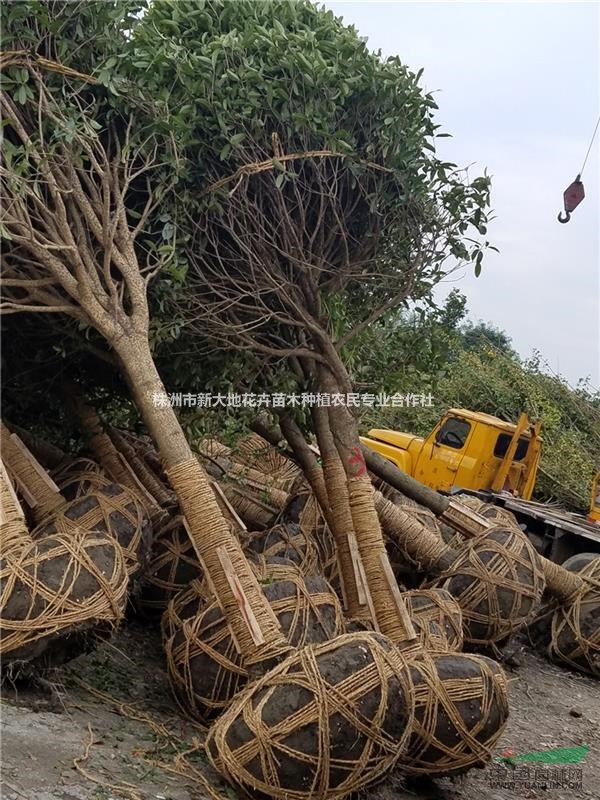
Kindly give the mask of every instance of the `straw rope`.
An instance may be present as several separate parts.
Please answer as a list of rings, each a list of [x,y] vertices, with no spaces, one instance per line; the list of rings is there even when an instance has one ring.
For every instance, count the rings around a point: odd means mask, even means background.
[[[60,534],[67,537],[78,530],[85,531],[106,532],[113,536],[122,548],[129,576],[137,575],[145,566],[150,551],[152,531],[146,511],[137,496],[127,488],[114,482],[64,504],[32,531],[32,538],[40,539],[48,535]]]
[[[478,537],[467,541],[460,551],[453,550],[426,530],[424,526],[378,494],[376,503],[383,528],[405,553],[426,570],[442,574],[430,585],[447,589],[460,604],[463,615],[465,640],[473,644],[487,644],[504,640],[533,616],[539,604],[545,584],[544,574],[540,558],[526,536],[518,528],[502,526],[491,527]]]
[[[574,668],[600,677],[600,555],[581,569],[579,573],[583,580],[585,588],[578,592],[569,604],[564,603],[557,608],[552,616],[551,637],[548,652],[551,657]]]
[[[400,652],[385,638],[373,633],[345,634],[326,644],[303,647],[277,667],[239,693],[209,732],[207,747],[212,763],[233,785],[250,794],[260,792],[276,800],[334,800],[365,788],[387,773],[404,750],[411,731],[414,700],[409,671]]]
[[[463,642],[462,614],[460,606],[450,593],[443,589],[424,589],[405,592],[402,595],[422,646],[427,651],[448,652],[462,650]]]
[[[427,571],[439,569],[440,565],[449,566],[458,554],[451,549],[440,539],[434,535],[418,520],[414,518],[385,498],[380,492],[375,492],[376,509],[384,532],[399,548],[409,562],[415,564],[420,571]]]
[[[319,553],[319,564],[320,570],[326,579],[336,587],[341,580],[339,568],[336,543],[331,530],[323,514],[319,501],[312,491],[307,491],[306,500],[298,518],[298,523],[303,532],[315,542]]]
[[[557,596],[561,601],[567,605],[585,589],[585,584],[580,575],[571,572],[565,569],[560,565],[547,559],[541,559],[543,565],[546,584],[548,591]]]
[[[194,600],[188,601],[184,609],[178,609],[177,600],[170,604],[162,630],[174,632],[164,643],[170,681],[174,696],[184,712],[205,721],[224,710],[249,676],[230,630],[216,601],[205,605],[204,600],[197,595],[196,608],[205,607],[183,620],[179,619],[194,610]],[[324,578],[314,577],[304,580],[295,568],[287,568],[286,578],[263,585],[263,591],[290,644],[297,647],[326,641],[344,631],[344,622],[339,602]],[[181,603],[188,599],[189,593],[184,593]]]
[[[359,618],[370,615],[366,600],[359,588],[360,578],[356,573],[356,566],[350,546],[349,537],[354,531],[346,474],[342,463],[338,456],[323,459],[323,470],[332,517],[333,533],[344,602],[347,615],[352,618]]]
[[[250,533],[247,538],[244,549],[258,554],[262,554],[268,558],[275,556],[288,559],[295,563],[303,575],[309,575],[318,572],[318,551],[314,539],[299,525],[289,523],[276,525],[265,531]]]
[[[32,456],[16,434],[12,434],[4,424],[0,422],[0,445],[2,449],[2,457],[8,470],[14,477],[19,487],[26,495],[26,500],[32,504],[32,509],[37,521],[46,515],[62,505],[64,501],[59,492],[57,487],[40,465]]]
[[[314,150],[284,155],[278,137],[275,132],[272,137],[277,144],[274,148],[276,157],[267,160],[245,164],[232,174],[213,183],[205,190],[206,194],[213,192],[234,181],[237,183],[231,191],[232,194],[244,177],[275,169],[276,165],[303,159],[339,158],[341,159],[348,158],[348,154],[337,153],[329,150]],[[390,169],[373,162],[360,160],[362,164],[378,171],[392,173]]]
[[[15,66],[21,66],[29,68],[36,67],[93,84],[97,84],[98,80],[94,77],[71,68],[61,63],[41,56],[28,50],[22,49],[18,50],[7,50],[0,52],[0,70]]]
[[[250,489],[234,483],[223,482],[219,484],[225,496],[236,512],[242,519],[248,528],[255,530],[267,527],[274,523],[275,518],[281,511],[285,504],[275,505],[269,502],[271,496],[270,494],[268,500],[258,496]]]
[[[91,459],[84,457],[77,457],[68,461],[61,465],[51,472],[51,476],[60,487],[61,482],[68,480],[72,475],[93,473],[102,474],[102,469],[99,464]]]
[[[518,527],[518,523],[514,514],[508,510],[486,502],[474,496],[461,494],[459,500],[461,504],[470,508],[486,519],[499,525],[510,525]]]
[[[480,536],[467,542],[451,566],[435,580],[434,585],[447,589],[459,603],[463,616],[465,640],[472,644],[487,644],[504,640],[520,627],[530,621],[538,608],[545,585],[544,574],[536,552],[529,540],[519,529],[497,526],[488,529]]]
[[[95,409],[83,399],[77,386],[69,383],[63,387],[66,402],[69,409],[76,418],[80,428],[86,437],[88,446],[95,459],[114,480],[132,490],[136,491],[137,487],[133,482],[131,474],[125,467],[119,456],[119,452],[105,430],[101,418]]]
[[[205,474],[195,458],[169,467],[167,474],[179,500],[196,553],[211,583],[214,595],[218,600],[229,623],[243,655],[246,665],[281,656],[290,649],[279,627],[277,620],[261,592],[258,582],[244,557],[241,549],[221,513]],[[232,578],[222,562],[221,554],[227,554],[236,582],[232,583]],[[260,633],[258,637],[252,627],[251,617],[255,620]]]
[[[401,645],[415,638],[415,633],[401,601],[398,600],[398,588],[390,567],[377,513],[374,506],[374,490],[367,474],[357,477],[348,479],[348,489],[354,530],[366,578],[365,585],[369,592],[378,629],[396,644]],[[385,566],[389,566],[389,575],[386,574]]]
[[[491,659],[471,654],[423,654],[409,662],[414,688],[415,714],[411,737],[407,748],[397,765],[402,773],[412,775],[443,776],[460,774],[474,767],[481,767],[491,760],[496,745],[505,728],[509,713],[506,678],[500,667]]]
[[[103,533],[74,530],[67,536],[59,535],[49,536],[39,541],[24,540],[21,549],[12,548],[4,554],[0,566],[0,650],[5,664],[41,655],[47,644],[32,649],[31,645],[43,639],[53,638],[60,634],[83,630],[104,621],[116,625],[122,618],[126,602],[128,578],[121,551],[112,538]]]
[[[161,632],[163,643],[172,637],[177,631],[181,629],[185,620],[196,617],[202,609],[214,601],[214,597],[211,596],[207,582],[196,578],[185,588],[181,590],[170,599],[161,618]]]
[[[134,448],[118,430],[111,428],[109,432],[110,437],[113,443],[118,450],[125,458],[142,484],[159,505],[164,507],[176,505],[176,499],[173,493],[167,489],[164,485],[154,474]]]
[[[289,492],[298,480],[303,477],[301,469],[292,461],[286,457],[268,442],[256,433],[251,434],[239,440],[231,452],[231,458],[248,467],[261,472],[268,480],[269,484],[284,491]]]
[[[57,484],[63,497],[68,501],[76,499],[98,490],[105,488],[114,482],[102,472],[92,471],[79,472],[77,471],[66,471],[61,474],[64,476],[57,480]]]
[[[9,478],[4,464],[0,459],[0,538],[1,548],[0,552],[3,556],[13,548],[19,548],[29,538],[24,519],[24,515]]]
[[[162,614],[171,599],[192,581],[202,577],[203,572],[192,542],[183,525],[183,516],[177,515],[169,520],[157,533],[152,546],[152,552],[148,566],[145,572],[145,578],[137,604],[148,614]]]

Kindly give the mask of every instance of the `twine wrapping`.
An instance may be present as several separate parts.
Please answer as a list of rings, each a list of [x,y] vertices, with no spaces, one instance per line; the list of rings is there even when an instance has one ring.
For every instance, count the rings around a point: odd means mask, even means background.
[[[68,637],[69,649],[73,654],[73,633],[80,634],[99,623],[117,624],[123,616],[127,595],[128,580],[123,555],[113,539],[102,532],[92,533],[76,529],[68,536],[49,536],[38,542],[33,542],[26,529],[21,512],[3,466],[0,471],[0,539],[3,547],[0,561],[0,651],[4,667],[50,655],[58,649],[62,637]]]
[[[290,649],[279,627],[277,620],[261,592],[259,584],[243,554],[239,544],[222,516],[207,478],[196,458],[172,466],[167,469],[169,480],[178,497],[181,509],[187,521],[188,530],[196,552],[209,579],[214,593],[230,625],[247,665],[281,656]],[[231,565],[231,570],[227,569],[222,560],[225,553]],[[252,628],[255,620],[260,635]]]
[[[251,530],[257,530],[270,527],[275,521],[283,506],[274,505],[270,502],[271,494],[267,497],[264,493],[259,496],[248,487],[229,482],[219,482],[220,486],[224,495],[245,524]]]
[[[205,605],[199,596],[197,606],[204,605],[194,616],[184,619],[178,627],[177,617],[194,610],[192,601],[187,603],[187,609],[176,609],[176,602],[162,628],[174,631],[165,642],[169,678],[175,698],[185,712],[205,721],[223,710],[247,680],[248,674],[231,632],[216,601]],[[319,577],[302,578],[296,569],[287,567],[288,575],[285,580],[271,582],[263,586],[263,591],[273,610],[290,645],[296,647],[327,641],[345,631],[339,601],[325,580]]]
[[[149,615],[162,614],[172,598],[194,580],[203,577],[202,569],[193,545],[183,525],[183,517],[177,515],[167,522],[157,534],[153,543],[151,554],[137,603],[142,610]]]
[[[70,501],[104,488],[113,483],[113,480],[101,472],[91,471],[74,471],[65,472],[57,483],[65,500]]]
[[[254,532],[248,535],[245,547],[245,551],[261,554],[267,557],[278,557],[288,559],[297,565],[303,575],[315,574],[318,570],[318,551],[315,543],[311,535],[306,533],[300,525],[289,523],[276,525],[265,531]]]
[[[498,741],[504,730],[508,717],[507,680],[500,666],[490,659],[479,655],[456,653],[429,654],[424,652],[409,662],[414,689],[415,713],[412,734],[405,752],[398,761],[398,768],[406,775],[455,776],[475,767],[481,767],[490,761]]]
[[[370,616],[370,612],[360,587],[360,577],[356,573],[356,566],[351,549],[349,536],[354,533],[354,527],[350,505],[350,501],[345,470],[339,456],[332,454],[329,458],[325,458],[323,462],[323,471],[326,481],[327,493],[331,510],[336,557],[346,612],[350,618],[360,618]]]
[[[476,512],[486,519],[498,525],[506,525],[518,527],[518,523],[514,514],[508,510],[486,502],[475,496],[461,494],[459,498],[460,503]]]
[[[426,651],[449,652],[462,650],[463,642],[463,631],[462,614],[460,606],[450,593],[443,589],[425,589],[406,591],[402,595],[422,646]]]
[[[553,613],[551,628],[551,639],[548,650],[550,657],[571,667],[600,677],[600,556],[582,568],[578,574],[583,580],[583,587],[572,599],[570,603],[563,603]]]
[[[284,662],[240,692],[210,730],[207,745],[212,764],[235,786],[251,795],[258,792],[278,800],[335,800],[366,788],[387,773],[403,752],[411,732],[414,703],[412,682],[404,657],[386,638],[374,633],[345,634],[326,644],[306,647],[289,656]]]
[[[27,501],[31,505],[36,521],[40,520],[57,508],[61,506],[64,501],[57,487],[41,466],[33,457],[16,434],[12,434],[4,424],[0,421],[0,439],[3,460],[6,466],[17,482],[21,491],[27,491]]]
[[[32,531],[32,536],[35,540],[54,533],[69,535],[76,530],[100,532],[105,531],[112,535],[123,549],[128,571],[131,576],[136,576],[144,569],[150,551],[152,531],[145,508],[136,495],[125,487],[115,483],[111,483],[90,493],[79,497],[63,505]]]
[[[472,644],[483,645],[504,641],[516,630],[531,620],[539,605],[545,586],[544,574],[538,555],[526,535],[516,528],[498,526],[490,528],[477,538],[468,541],[450,567],[435,580],[432,585],[447,589],[458,602],[462,610],[465,641]]]
[[[238,441],[235,447],[231,452],[231,458],[248,467],[259,471],[268,479],[270,484],[286,492],[291,491],[299,479],[303,477],[302,472],[296,464],[285,456],[258,434],[252,433]]]
[[[398,587],[390,567],[378,517],[373,504],[373,488],[368,477],[365,475],[347,480],[353,524],[365,574],[364,585],[370,596],[375,621],[379,630],[397,644],[401,644],[415,638],[410,619],[399,596]],[[386,566],[389,570],[389,576],[386,571]]]

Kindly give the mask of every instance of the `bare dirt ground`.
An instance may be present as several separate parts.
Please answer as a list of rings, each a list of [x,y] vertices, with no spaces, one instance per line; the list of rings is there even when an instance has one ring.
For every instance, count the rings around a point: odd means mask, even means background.
[[[222,784],[209,767],[201,747],[204,731],[182,715],[170,696],[158,634],[132,622],[109,643],[57,670],[43,687],[3,685],[1,712],[2,752],[1,800],[207,800],[236,800],[236,792]],[[523,644],[516,644],[507,669],[511,687],[511,717],[498,749],[498,757],[506,747],[517,753],[584,745],[591,748],[581,765],[553,765],[533,765],[528,772],[497,763],[454,780],[405,782],[393,777],[364,795],[361,800],[576,800],[600,799],[600,686],[594,680],[551,664]],[[581,778],[581,789],[564,784],[570,779],[575,783]],[[541,785],[549,779],[561,782],[562,786]],[[576,766],[576,773],[560,772]]]

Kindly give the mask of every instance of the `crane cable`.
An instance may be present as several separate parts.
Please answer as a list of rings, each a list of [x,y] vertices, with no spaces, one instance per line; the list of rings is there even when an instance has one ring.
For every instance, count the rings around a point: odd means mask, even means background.
[[[585,192],[583,184],[581,180],[581,176],[586,165],[597,132],[600,125],[600,116],[598,117],[582,167],[574,180],[563,193],[564,211],[566,213],[560,212],[558,215],[558,221],[563,224],[569,222],[572,213],[585,197]]]
[[[594,129],[586,155],[584,159],[583,164],[579,172],[579,176],[582,175],[592,148],[593,143],[599,127],[600,125],[600,116],[599,116]]]

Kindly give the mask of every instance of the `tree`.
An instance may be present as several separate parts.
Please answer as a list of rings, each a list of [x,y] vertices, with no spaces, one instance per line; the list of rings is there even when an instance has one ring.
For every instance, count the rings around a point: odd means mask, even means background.
[[[30,41],[29,51],[17,55],[19,65],[9,60],[7,69],[13,83],[0,99],[5,133],[0,176],[3,200],[2,235],[6,245],[2,270],[2,313],[60,313],[96,330],[113,349],[142,415],[162,455],[197,552],[211,580],[243,653],[249,658],[286,652],[289,647],[249,565],[218,507],[207,478],[193,454],[171,406],[157,406],[152,397],[165,391],[152,357],[149,341],[148,285],[171,253],[153,245],[150,220],[176,177],[176,155],[171,152],[171,139],[147,124],[149,117],[140,111],[139,95],[133,91],[120,103],[110,86],[102,89],[95,78],[66,64],[39,58]],[[64,32],[63,15],[72,23],[72,10],[67,6],[48,7],[33,3],[30,11],[40,14],[40,25],[13,19],[16,40],[23,29],[41,31],[46,48],[46,30]],[[233,586],[228,576],[234,570],[246,592],[248,615],[240,614],[239,586]],[[110,25],[94,43],[95,51],[113,32]],[[57,18],[48,23],[49,8],[54,8]],[[120,43],[127,41],[127,31],[121,29]],[[27,78],[18,84],[23,68]]]
[[[156,2],[134,35],[134,56],[153,70],[157,84],[173,86],[167,103],[187,163],[174,215],[184,223],[186,250],[193,272],[189,305],[185,308],[198,335],[251,352],[271,368],[286,364],[298,381],[326,392],[351,392],[353,383],[344,361],[345,350],[359,335],[414,296],[425,296],[444,272],[450,259],[472,259],[479,270],[486,245],[477,240],[485,231],[489,181],[485,175],[469,183],[455,166],[435,158],[434,100],[419,88],[419,78],[396,59],[383,60],[329,12],[307,3],[215,3],[201,10],[183,2],[177,6]],[[380,535],[372,549],[366,546],[370,532],[379,529],[359,451],[356,421],[343,410],[327,413],[326,425],[314,425],[331,435],[348,480],[352,518],[371,577],[387,597],[379,560]],[[341,482],[330,480],[327,488],[330,504]]]
[[[516,355],[511,345],[512,341],[506,332],[490,323],[480,321],[476,323],[469,322],[463,326],[462,331],[464,346],[465,350],[481,350],[487,347],[498,351],[507,355]]]

